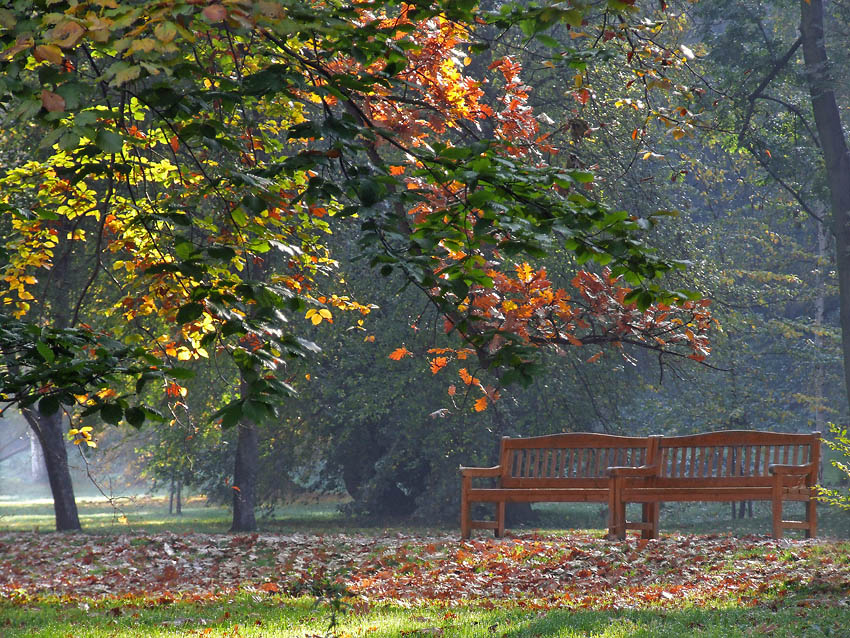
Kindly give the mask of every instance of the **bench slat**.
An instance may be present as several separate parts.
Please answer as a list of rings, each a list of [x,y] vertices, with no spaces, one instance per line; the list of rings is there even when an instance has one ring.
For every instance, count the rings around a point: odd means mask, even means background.
[[[546,488],[527,489],[523,488],[474,488],[468,491],[468,498],[475,502],[607,502],[609,493],[607,487]]]

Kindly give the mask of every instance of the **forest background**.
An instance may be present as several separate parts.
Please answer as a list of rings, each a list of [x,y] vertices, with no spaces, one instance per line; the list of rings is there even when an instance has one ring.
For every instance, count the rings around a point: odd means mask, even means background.
[[[847,423],[841,326],[842,187],[830,146],[849,102],[845,48],[850,12],[841,4],[802,2],[616,2],[510,6],[454,7],[409,5],[401,21],[396,3],[364,3],[339,19],[332,4],[317,18],[284,3],[263,3],[253,14],[239,3],[174,3],[169,12],[147,16],[144,3],[93,3],[88,10],[54,2],[46,22],[26,4],[2,11],[5,110],[2,123],[4,255],[5,453],[0,468],[7,494],[20,488],[22,437],[53,428],[73,458],[114,496],[140,480],[234,504],[233,529],[254,529],[254,509],[273,507],[303,491],[347,494],[346,511],[355,516],[450,520],[458,513],[457,466],[492,464],[500,438],[570,431],[675,435],[722,428],[830,432],[829,423]],[[469,211],[458,183],[487,194],[469,205],[489,224],[479,233],[466,221],[448,233],[438,220]],[[516,206],[518,184],[554,199],[543,206],[561,225]],[[358,19],[364,32],[386,30],[385,10],[413,45],[392,47],[393,39],[351,35]],[[827,69],[839,125],[830,132],[815,75]],[[561,289],[581,311],[547,331]],[[828,67],[813,60],[811,29],[823,23]],[[74,529],[74,495],[64,492],[56,525]],[[41,434],[30,447],[51,459],[58,446]],[[60,373],[81,351],[90,353],[71,380]],[[292,51],[307,41],[328,55],[302,58]],[[626,333],[616,318],[643,317],[642,329]],[[540,238],[543,229],[562,234],[560,244]],[[838,484],[845,474],[827,468],[825,481]],[[534,290],[553,293],[541,303]]]

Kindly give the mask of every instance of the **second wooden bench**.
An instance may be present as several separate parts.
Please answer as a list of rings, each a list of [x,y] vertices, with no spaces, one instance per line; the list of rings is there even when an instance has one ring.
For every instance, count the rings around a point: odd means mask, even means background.
[[[659,525],[659,505],[664,502],[743,501],[759,500],[772,502],[772,536],[780,539],[785,529],[803,529],[806,537],[816,536],[817,527],[816,499],[812,488],[817,484],[820,461],[820,433],[794,434],[754,431],[720,431],[709,433],[669,437],[656,437],[649,450],[647,463],[642,467],[614,467],[610,469],[612,502],[609,527],[615,537],[624,538],[627,529],[641,529],[643,538],[657,538]],[[799,501],[805,503],[803,520],[784,520],[783,501]],[[625,506],[629,503],[642,503],[643,521],[627,522]]]

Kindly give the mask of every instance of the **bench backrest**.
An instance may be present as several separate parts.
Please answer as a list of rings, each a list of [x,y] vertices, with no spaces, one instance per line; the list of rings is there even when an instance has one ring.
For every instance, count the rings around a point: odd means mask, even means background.
[[[660,438],[657,454],[661,464],[657,486],[674,485],[686,486],[691,483],[702,485],[733,486],[761,486],[769,484],[771,475],[768,470],[770,464],[802,465],[814,462],[814,467],[807,482],[813,485],[817,480],[817,468],[819,460],[819,433],[805,434],[793,434],[752,431],[722,431],[691,435]]]
[[[562,487],[608,487],[607,468],[614,466],[639,466],[646,463],[649,447],[655,444],[656,437],[633,437],[591,433],[564,433],[552,435],[522,438],[502,438],[500,461],[502,469],[501,483],[503,487],[527,488]]]

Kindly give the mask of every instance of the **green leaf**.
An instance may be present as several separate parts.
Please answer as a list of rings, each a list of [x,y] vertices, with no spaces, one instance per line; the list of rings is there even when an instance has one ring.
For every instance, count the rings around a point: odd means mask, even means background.
[[[545,46],[552,48],[563,48],[563,45],[559,41],[552,37],[545,34],[537,34],[535,37],[539,42]]]
[[[130,407],[125,412],[125,418],[130,425],[137,428],[141,427],[145,420],[145,410],[139,407]]]
[[[102,150],[107,153],[114,154],[120,153],[123,148],[123,138],[117,133],[103,129],[99,129],[94,143]]]
[[[46,344],[44,342],[38,341],[36,344],[36,348],[38,352],[41,356],[48,364],[52,363],[55,359],[55,355],[52,349]]]
[[[103,421],[110,424],[117,425],[122,419],[124,412],[120,405],[113,403],[108,403],[100,406],[100,414]]]
[[[38,404],[38,410],[41,414],[48,415],[56,413],[60,407],[60,402],[56,397],[51,395],[52,396],[46,396],[41,399]]]
[[[182,325],[193,321],[201,317],[204,311],[204,307],[202,304],[195,302],[187,303],[179,309],[176,316],[176,322]]]

